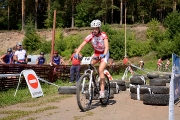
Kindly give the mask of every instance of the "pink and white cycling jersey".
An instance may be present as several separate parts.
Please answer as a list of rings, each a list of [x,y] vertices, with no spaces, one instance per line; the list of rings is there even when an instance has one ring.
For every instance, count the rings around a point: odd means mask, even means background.
[[[85,39],[86,42],[91,42],[92,47],[93,46],[95,53],[96,54],[103,54],[103,53],[105,49],[104,39],[108,39],[108,38],[105,32],[102,32],[98,35],[100,36],[94,36],[93,33],[89,34]]]

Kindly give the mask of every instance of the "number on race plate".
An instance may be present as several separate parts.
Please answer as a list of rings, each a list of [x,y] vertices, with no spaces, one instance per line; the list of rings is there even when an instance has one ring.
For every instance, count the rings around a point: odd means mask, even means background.
[[[82,62],[81,60],[81,65],[89,65],[91,63],[92,57],[83,57]]]

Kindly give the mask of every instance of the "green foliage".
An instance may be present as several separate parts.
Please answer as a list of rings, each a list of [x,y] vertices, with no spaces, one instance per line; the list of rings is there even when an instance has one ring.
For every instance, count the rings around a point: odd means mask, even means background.
[[[157,47],[157,51],[155,52],[159,53],[157,55],[158,58],[162,57],[163,59],[170,58],[171,58],[172,54],[174,50],[174,46],[175,46],[174,42],[167,40],[163,40],[163,42],[160,42],[162,43],[156,45]]]
[[[127,48],[128,54],[128,56],[131,57],[138,56],[142,56],[146,55],[149,51],[150,50],[149,41],[145,41],[139,42],[136,40],[129,40],[128,43],[128,48],[127,46],[128,50]]]
[[[94,14],[93,5],[95,4],[91,4],[94,2],[91,0],[81,0],[83,1],[79,4],[77,4],[76,9],[77,13],[78,13],[75,17],[75,26],[79,27],[83,27],[88,26],[90,25],[90,21],[92,21],[94,17],[93,12]]]
[[[65,20],[64,17],[66,13],[63,9],[62,11],[62,5],[63,7],[62,3],[61,5],[59,1],[53,1],[51,5],[50,11],[47,11],[47,13],[50,13],[50,17],[48,18],[47,16],[47,18],[44,22],[46,27],[48,28],[52,28],[53,26],[54,12],[55,9],[56,11],[56,27],[61,27],[59,28],[64,27]]]
[[[173,53],[177,53],[175,54],[180,55],[180,41],[179,43],[180,39],[180,33],[176,33],[178,34],[174,35],[173,40],[173,44],[172,42],[173,45],[172,46],[174,51],[171,52]]]
[[[65,51],[67,45],[65,40],[62,38],[64,38],[63,34],[62,29],[57,29],[56,32],[55,40],[55,44],[54,48],[57,52],[58,50],[58,52],[60,55],[62,51]]]
[[[147,35],[148,38],[152,38],[156,33],[157,32],[159,31],[160,23],[158,20],[153,18],[148,24]]]
[[[179,28],[180,24],[180,13],[178,11],[174,11],[174,12],[169,13],[167,17],[166,17],[164,21],[164,26],[169,29],[167,30],[170,32],[171,38],[176,34],[180,32],[180,26]]]
[[[51,49],[51,41],[43,41],[40,46],[40,51],[42,51],[47,54],[48,53],[50,53]]]
[[[67,59],[69,59],[75,48],[77,48],[81,43],[83,39],[78,35],[69,35],[71,36],[64,37],[64,41],[66,42],[66,46],[65,51],[62,51],[62,56],[66,56]]]
[[[25,37],[23,41],[23,44],[27,51],[31,53],[36,50],[38,50],[41,42],[42,41],[44,40],[41,40],[40,36],[35,32],[33,21],[31,17],[31,15],[28,19],[26,26],[25,35]]]

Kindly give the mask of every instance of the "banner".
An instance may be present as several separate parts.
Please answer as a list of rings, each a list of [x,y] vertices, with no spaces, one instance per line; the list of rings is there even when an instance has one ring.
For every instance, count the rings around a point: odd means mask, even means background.
[[[174,85],[174,102],[175,104],[178,100],[179,102],[180,90],[180,57],[175,54],[173,54],[173,70],[172,68],[173,72],[172,70],[174,78],[173,80],[174,80],[173,84],[174,82],[173,87]]]
[[[169,102],[169,120],[174,120],[174,102],[175,104],[178,100],[179,102],[180,90],[180,57],[175,54],[172,54],[172,72],[170,84]]]

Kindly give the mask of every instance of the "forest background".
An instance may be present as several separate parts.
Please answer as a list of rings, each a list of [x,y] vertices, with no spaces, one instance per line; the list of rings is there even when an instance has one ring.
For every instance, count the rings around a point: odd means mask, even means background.
[[[63,33],[64,29],[67,28],[75,29],[79,30],[83,28],[85,29],[89,29],[90,22],[94,19],[100,19],[103,23],[102,27],[102,31],[104,31],[108,34],[110,47],[110,57],[115,60],[119,60],[124,57],[125,49],[125,22],[127,25],[127,31],[126,35],[127,43],[127,53],[128,57],[143,56],[152,53],[158,58],[161,57],[164,59],[172,57],[172,53],[180,54],[180,41],[179,43],[180,35],[180,15],[179,11],[180,7],[180,0],[153,0],[149,1],[143,0],[132,0],[134,1],[126,0],[0,0],[0,30],[18,30],[24,33],[23,45],[29,54],[34,53],[38,53],[43,50],[46,54],[50,53],[51,49],[51,40],[49,41],[37,34],[37,31],[41,29],[52,29],[53,24],[53,20],[54,10],[58,11],[57,12],[56,21],[56,27],[55,48],[63,57],[69,58],[73,50],[81,43],[85,36],[79,34],[64,36]],[[139,33],[130,29],[133,25],[134,26],[139,24],[143,24],[148,27],[145,34],[145,37],[137,37]],[[82,54],[85,56],[92,54],[92,49],[89,45],[83,49]]]

